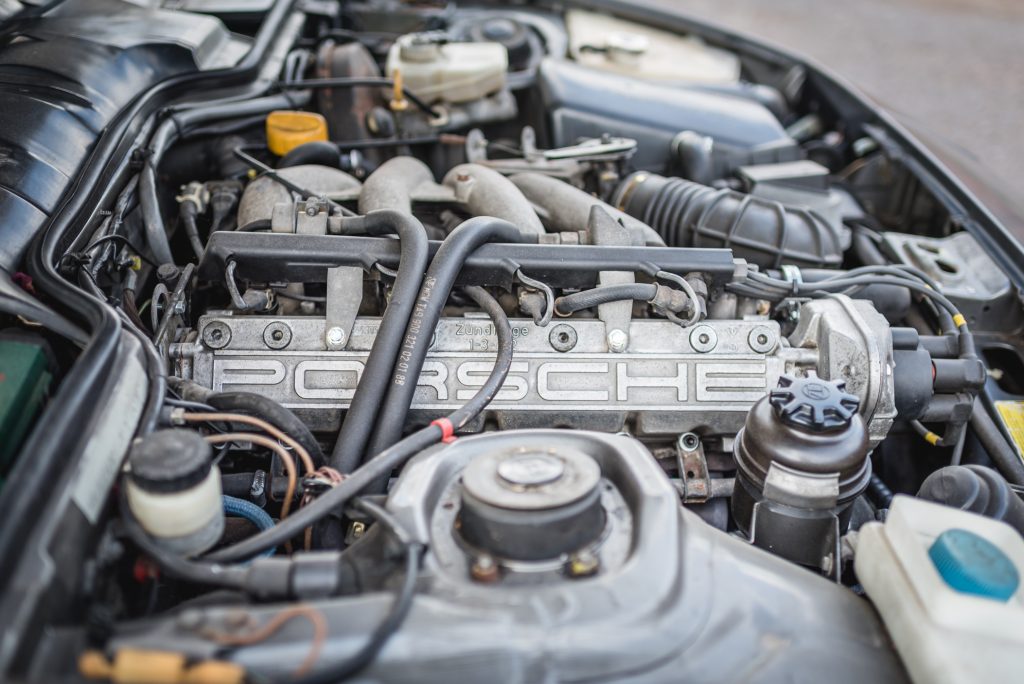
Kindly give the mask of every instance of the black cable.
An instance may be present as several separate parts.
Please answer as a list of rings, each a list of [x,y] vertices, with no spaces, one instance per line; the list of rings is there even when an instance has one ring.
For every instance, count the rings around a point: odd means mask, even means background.
[[[181,219],[185,233],[198,262],[202,260],[205,247],[199,235],[197,220],[198,208],[195,203],[190,200],[185,200],[180,203],[179,208],[179,215]]]
[[[97,239],[86,247],[82,253],[88,253],[97,247],[112,241],[119,242],[131,249],[142,260],[154,268],[158,268],[158,264],[149,257],[126,237],[119,234],[108,234]]]
[[[627,300],[651,301],[657,295],[657,284],[632,283],[607,286],[582,291],[560,297],[555,300],[555,309],[557,314],[565,316],[606,303]]]
[[[853,287],[863,287],[880,284],[900,286],[927,296],[953,316],[959,315],[958,309],[943,295],[919,279],[913,278],[909,272],[904,275],[897,275],[893,272],[885,271],[886,267],[878,267],[884,269],[873,278],[866,269],[871,267],[866,267],[860,274],[850,277],[846,274],[836,278],[804,283],[777,280],[760,273],[753,273],[750,278],[742,283],[744,289],[753,288],[763,288],[760,293],[763,298],[777,301],[788,297],[811,296],[820,296],[819,293],[831,293],[837,290],[841,291]],[[728,289],[736,289],[731,284]],[[776,288],[769,291],[768,287]]]
[[[237,158],[255,168],[271,179],[292,192],[299,194],[304,200],[312,198],[323,199],[332,210],[336,210],[346,216],[356,216],[355,212],[328,198],[322,198],[317,194],[294,183],[283,177],[274,169],[247,153],[240,145],[231,151]]]
[[[306,528],[343,506],[369,486],[388,475],[422,450],[436,443],[446,435],[457,431],[478,415],[493,399],[505,381],[513,358],[514,342],[508,319],[498,302],[482,288],[472,287],[465,289],[492,318],[498,340],[498,347],[494,366],[486,381],[469,402],[449,415],[446,419],[452,427],[450,432],[441,427],[443,421],[436,421],[412,434],[378,454],[348,475],[344,480],[270,529],[256,534],[232,546],[220,549],[206,557],[209,561],[227,563],[247,560],[270,548],[274,548],[297,536]]]
[[[416,306],[405,331],[402,363],[397,365],[392,373],[391,382],[377,419],[376,431],[370,443],[370,453],[377,453],[393,444],[400,438],[432,336],[453,285],[467,257],[481,245],[490,242],[520,243],[526,240],[514,224],[497,218],[482,216],[466,220],[447,236],[436,253],[424,278]]]
[[[314,79],[292,82],[278,82],[274,85],[281,90],[329,89],[338,88],[348,88],[369,86],[374,87],[394,87],[394,80],[382,77],[340,77],[336,78],[328,78]],[[440,114],[406,87],[402,87],[402,91],[404,96],[418,108],[431,117],[436,117]]]
[[[338,435],[330,460],[330,465],[343,473],[351,471],[361,463],[387,391],[409,321],[416,303],[429,255],[426,230],[414,216],[398,211],[383,210],[368,213],[365,217],[342,220],[342,232],[361,232],[371,235],[398,234],[401,250],[397,277],[391,292],[391,296],[354,395]]]
[[[402,529],[399,522],[385,509],[364,499],[355,501],[355,506],[372,516],[378,523],[387,528],[402,545],[404,550],[404,567],[403,578],[388,613],[370,635],[365,644],[353,655],[338,663],[329,665],[321,670],[298,680],[301,684],[332,684],[343,681],[357,674],[369,666],[394,633],[398,630],[408,614],[414,598],[416,581],[423,549],[421,545],[409,539],[409,535]]]
[[[181,408],[193,411],[206,412],[216,412],[215,408],[205,403],[190,401],[174,397],[169,397],[164,400],[166,404],[177,408]]]
[[[221,124],[202,126],[197,125],[185,128],[180,131],[182,137],[186,137],[190,138],[204,136],[215,136],[220,137],[243,131],[249,128],[264,124],[266,119],[265,113],[259,115],[234,119]]]

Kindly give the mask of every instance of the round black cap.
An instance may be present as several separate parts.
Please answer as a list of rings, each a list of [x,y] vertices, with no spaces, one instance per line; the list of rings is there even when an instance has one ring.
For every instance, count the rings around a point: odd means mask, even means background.
[[[799,379],[785,374],[779,380],[778,387],[770,392],[769,401],[778,417],[785,423],[794,427],[804,428],[813,432],[822,432],[840,429],[849,425],[859,406],[859,398],[845,391],[845,383],[841,381],[826,381],[812,374]]]
[[[183,429],[168,429],[154,432],[134,445],[129,455],[130,475],[133,482],[142,489],[154,493],[168,493],[185,490],[203,481],[209,473],[212,466],[212,447],[196,432]]]

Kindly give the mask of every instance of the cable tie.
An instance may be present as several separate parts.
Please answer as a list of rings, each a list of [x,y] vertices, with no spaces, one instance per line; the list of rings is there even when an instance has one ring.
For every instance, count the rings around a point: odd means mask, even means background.
[[[445,417],[434,420],[430,425],[435,425],[441,428],[442,432],[442,442],[448,444],[452,443],[457,439],[455,436],[455,428],[449,419]]]

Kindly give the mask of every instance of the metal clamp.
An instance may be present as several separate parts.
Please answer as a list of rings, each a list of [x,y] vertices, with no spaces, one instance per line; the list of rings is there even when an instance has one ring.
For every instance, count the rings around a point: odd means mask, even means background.
[[[545,309],[543,314],[535,323],[541,327],[546,327],[551,321],[555,311],[555,296],[553,290],[549,286],[542,282],[526,276],[521,270],[517,270],[514,277],[522,284],[528,288],[540,291],[545,296]]]
[[[683,327],[689,327],[699,322],[704,314],[702,301],[698,296],[692,285],[682,277],[676,274],[665,271],[658,271],[654,277],[671,282],[678,285],[684,290],[691,301],[693,310],[689,318],[685,321],[677,316],[671,311],[666,312],[666,317],[673,322]]]

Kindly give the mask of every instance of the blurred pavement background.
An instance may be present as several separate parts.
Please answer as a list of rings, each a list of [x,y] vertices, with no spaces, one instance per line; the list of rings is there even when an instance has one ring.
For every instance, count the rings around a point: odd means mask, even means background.
[[[1024,197],[1024,61],[1024,2],[1018,0],[757,0],[637,0],[642,3],[682,11],[704,21],[751,35],[810,58],[848,80],[910,127],[972,152],[1003,188],[1018,198]]]

